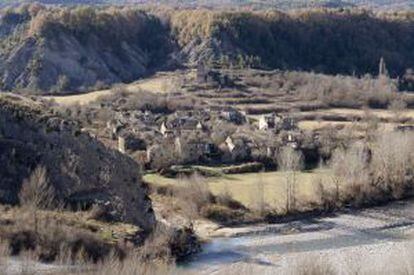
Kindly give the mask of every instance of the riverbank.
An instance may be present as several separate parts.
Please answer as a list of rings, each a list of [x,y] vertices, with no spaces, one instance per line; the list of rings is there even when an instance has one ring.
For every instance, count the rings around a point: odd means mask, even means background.
[[[303,259],[318,258],[323,258],[325,264],[329,264],[340,270],[339,274],[345,274],[352,269],[363,268],[369,275],[375,271],[379,274],[385,274],[393,270],[396,271],[387,274],[398,274],[396,268],[411,268],[410,262],[414,245],[414,199],[392,203],[388,205],[355,211],[344,212],[335,216],[307,219],[283,224],[241,227],[237,228],[217,228],[215,236],[227,236],[212,239],[212,241],[204,246],[204,251],[195,257],[185,266],[185,270],[203,270],[202,274],[236,274],[235,271],[242,272],[246,274],[265,274],[277,271],[282,271],[299,265]],[[408,260],[407,264],[396,262],[388,255],[401,255],[401,261]],[[387,263],[387,268],[377,263]]]
[[[239,227],[222,227],[209,223],[200,223],[193,226],[198,234],[204,229],[205,237],[210,237],[209,241],[203,245],[203,251],[177,267],[171,266],[172,274],[301,274],[300,269],[324,268],[333,272],[327,274],[413,274],[412,262],[414,247],[414,199],[392,203],[383,206],[366,209],[345,211],[334,215],[322,217],[316,217],[285,223],[269,225],[254,225]],[[27,270],[29,263],[31,274],[54,274],[64,272],[64,274],[91,274],[84,268],[76,268],[58,264],[48,265],[20,261],[14,258],[7,262],[0,261],[1,270],[8,270],[10,274],[21,274],[21,270]]]

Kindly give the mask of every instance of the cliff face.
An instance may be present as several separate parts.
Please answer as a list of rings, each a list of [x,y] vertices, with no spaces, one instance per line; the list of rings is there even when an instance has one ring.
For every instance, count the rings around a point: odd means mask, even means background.
[[[45,111],[45,106],[22,97],[3,95],[0,99],[0,203],[18,204],[18,195],[23,179],[27,178],[36,166],[45,166],[50,182],[54,188],[57,198],[69,205],[91,205],[95,203],[102,203],[110,206],[114,216],[121,221],[135,224],[148,231],[152,229],[155,223],[151,202],[147,195],[146,187],[142,183],[138,165],[127,157],[115,151],[108,149],[85,133],[81,133],[75,122],[65,120]]]

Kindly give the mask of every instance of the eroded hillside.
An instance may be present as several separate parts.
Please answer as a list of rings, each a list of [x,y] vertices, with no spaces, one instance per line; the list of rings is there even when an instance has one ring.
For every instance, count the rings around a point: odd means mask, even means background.
[[[137,164],[132,160],[115,151],[110,150],[87,134],[82,132],[75,122],[62,119],[50,112],[45,112],[45,106],[41,104],[22,97],[3,95],[0,99],[0,163],[0,202],[14,204],[19,203],[19,194],[23,180],[28,177],[35,168],[40,166],[44,167],[53,189],[55,198],[66,205],[73,207],[90,207],[95,204],[101,204],[109,207],[112,219],[135,224],[146,230],[151,230],[155,224],[155,220],[150,201],[147,196],[147,190],[141,183],[141,178]]]
[[[30,5],[3,12],[0,22],[0,76],[2,89],[41,93],[60,94],[79,92],[108,86],[114,83],[133,81],[160,70],[189,65],[196,66],[201,63],[224,67],[258,67],[268,69],[302,70],[333,74],[377,74],[379,60],[383,57],[392,76],[402,76],[407,69],[414,67],[414,52],[412,48],[414,41],[413,15],[409,12],[382,15],[356,10],[314,10],[297,13],[265,12],[244,12],[209,10],[147,8],[143,11],[137,8],[107,7],[94,8],[88,7],[64,8]]]
[[[41,6],[31,6],[16,12],[10,12],[3,16],[1,26],[2,42],[2,60],[0,70],[2,74],[2,88],[7,90],[19,88],[24,88],[33,91],[48,91],[52,93],[59,93],[76,90],[82,90],[95,86],[103,86],[116,82],[126,82],[134,80],[166,66],[169,60],[168,54],[173,50],[167,31],[158,18],[137,10],[114,10],[96,11],[91,8],[82,8],[74,10],[64,9],[43,10]]]

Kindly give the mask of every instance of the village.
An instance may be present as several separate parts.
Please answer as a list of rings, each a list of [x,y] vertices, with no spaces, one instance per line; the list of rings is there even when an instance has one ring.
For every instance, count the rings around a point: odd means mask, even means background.
[[[346,0],[242,0],[211,1],[185,0],[35,0],[0,0],[0,233],[0,274],[87,274],[91,275],[134,274],[289,274],[293,275],[376,274],[414,274],[414,50],[414,6],[403,0]],[[280,2],[311,2],[301,8],[294,4],[285,9]]]
[[[120,152],[129,154],[146,167],[159,168],[174,164],[208,164],[212,165],[241,163],[253,161],[268,162],[275,158],[275,154],[280,146],[289,146],[299,150],[302,143],[301,137],[305,134],[297,126],[296,120],[285,114],[276,114],[262,115],[258,121],[251,120],[242,112],[230,107],[225,108],[212,108],[204,110],[184,111],[179,111],[167,116],[156,115],[150,112],[132,111],[118,112],[113,120],[107,122],[107,138],[117,143],[117,147]]]
[[[213,106],[203,108],[196,108],[189,110],[178,110],[170,115],[154,114],[148,111],[120,111],[115,114],[115,119],[107,122],[107,130],[111,139],[117,141],[118,151],[131,155],[144,167],[148,169],[159,169],[178,164],[191,165],[200,164],[211,165],[234,164],[253,162],[259,162],[268,167],[274,166],[276,154],[279,148],[283,146],[290,146],[296,150],[300,150],[304,133],[297,126],[297,121],[288,114],[280,114],[274,113],[261,115],[259,119],[253,119],[244,112],[230,106]],[[231,76],[212,70],[207,70],[205,65],[200,65],[196,72],[196,84],[206,87],[212,87],[219,92],[222,88],[233,87],[237,84]]]
[[[278,95],[274,95],[273,87],[266,83],[273,78],[272,74],[258,71],[256,77],[245,78],[254,70],[243,70],[237,75],[234,71],[218,70],[202,64],[195,70],[175,75],[166,75],[167,81],[163,82],[154,91],[135,91],[122,88],[114,88],[112,93],[101,97],[87,106],[71,113],[85,113],[86,119],[77,116],[82,122],[84,128],[108,146],[130,156],[144,168],[148,170],[161,170],[176,165],[201,165],[212,166],[235,165],[246,163],[259,163],[262,170],[273,170],[277,168],[277,160],[280,150],[285,147],[291,147],[302,155],[307,168],[313,168],[329,157],[338,144],[348,144],[364,137],[372,127],[391,126],[391,130],[400,131],[412,131],[412,118],[391,110],[387,112],[385,117],[374,115],[372,111],[337,109],[340,113],[324,111],[326,103],[319,103],[320,97],[310,102],[301,98],[297,91],[283,91]],[[380,59],[378,78],[370,80],[374,86],[383,85],[387,98],[396,96],[383,59]],[[275,107],[269,108],[268,97],[275,98]],[[257,88],[252,83],[255,78],[263,80]],[[167,93],[158,93],[165,89]],[[230,98],[233,103],[228,105]],[[354,127],[352,131],[345,130]],[[179,79],[174,82],[170,79]]]

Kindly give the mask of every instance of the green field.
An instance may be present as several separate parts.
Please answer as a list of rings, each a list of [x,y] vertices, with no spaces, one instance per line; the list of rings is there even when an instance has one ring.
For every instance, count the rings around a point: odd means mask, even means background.
[[[227,175],[220,177],[209,178],[205,179],[212,193],[216,195],[228,193],[231,197],[247,206],[252,206],[263,198],[264,202],[271,207],[276,209],[284,207],[286,198],[286,184],[287,172],[266,172],[264,173],[254,173]],[[325,169],[320,169],[316,170],[299,172],[296,173],[296,193],[299,201],[317,200],[317,183],[319,179],[323,180],[324,184],[329,184],[330,171]],[[157,174],[148,174],[143,177],[148,183],[156,185],[176,185],[185,184],[185,179],[166,178]]]

